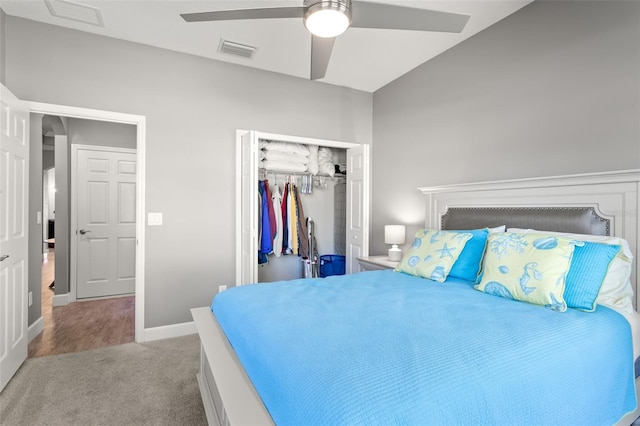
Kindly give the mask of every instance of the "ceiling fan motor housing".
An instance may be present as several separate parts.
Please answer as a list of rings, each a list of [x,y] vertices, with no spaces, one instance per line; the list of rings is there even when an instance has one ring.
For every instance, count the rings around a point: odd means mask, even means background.
[[[334,37],[345,31],[351,25],[351,0],[306,0],[305,5],[304,24],[311,32],[322,37],[322,35],[316,33],[313,29],[314,25],[313,19],[323,14],[333,14],[343,21],[341,24],[344,28],[337,30],[337,33],[329,33],[323,37]]]

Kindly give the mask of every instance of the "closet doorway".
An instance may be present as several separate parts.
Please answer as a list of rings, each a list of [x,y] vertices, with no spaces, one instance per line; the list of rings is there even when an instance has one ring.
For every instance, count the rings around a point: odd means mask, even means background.
[[[260,147],[266,142],[278,142],[327,148],[344,153],[346,172],[346,209],[345,213],[346,228],[344,245],[345,251],[345,273],[352,273],[361,271],[356,257],[368,256],[369,246],[369,206],[370,158],[368,145],[336,141],[275,134],[254,131],[238,130],[236,154],[237,161],[236,174],[236,209],[238,213],[236,225],[236,285],[261,282],[258,266],[259,237],[258,181],[264,172],[259,169],[259,159]],[[275,172],[266,171],[272,185],[277,178]],[[314,212],[304,208],[305,216],[313,218]],[[277,172],[280,176],[295,175],[283,171]],[[317,232],[333,233],[333,229],[324,229]],[[302,261],[298,260],[299,272],[302,274]],[[325,206],[332,211],[334,206]],[[290,258],[286,261],[296,264]],[[281,279],[291,279],[290,275]]]

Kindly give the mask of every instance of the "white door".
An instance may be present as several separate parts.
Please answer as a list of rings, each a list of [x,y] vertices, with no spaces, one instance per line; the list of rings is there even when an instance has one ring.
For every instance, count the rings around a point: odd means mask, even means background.
[[[257,236],[258,182],[257,170],[258,142],[256,132],[250,131],[239,133],[238,153],[239,161],[238,165],[239,169],[237,183],[238,187],[236,193],[237,199],[236,206],[240,219],[239,234],[237,239],[239,246],[236,251],[236,261],[237,265],[236,278],[236,285],[250,284],[258,282],[257,248],[258,240]]]
[[[369,145],[362,145],[358,147],[347,149],[347,212],[346,235],[346,274],[361,272],[357,257],[368,256],[369,220],[368,214],[369,196],[368,180],[369,172]]]
[[[76,299],[135,293],[136,211],[136,150],[114,149],[103,147],[75,147],[75,172],[72,176],[72,184],[75,190],[73,205],[75,212],[75,237]]]
[[[0,109],[0,258],[0,323],[0,391],[4,388],[27,357],[28,333],[28,315],[27,311],[28,277],[28,197],[29,110],[27,106],[16,98],[5,86],[1,84]]]

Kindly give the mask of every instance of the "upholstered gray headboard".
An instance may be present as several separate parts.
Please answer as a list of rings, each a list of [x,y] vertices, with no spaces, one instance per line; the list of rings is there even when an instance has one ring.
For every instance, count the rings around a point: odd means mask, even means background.
[[[527,228],[550,231],[598,235],[610,235],[611,229],[610,220],[599,215],[593,207],[505,207],[501,208],[479,207],[450,207],[445,214],[441,216],[440,229],[473,229],[485,227],[495,227],[505,225],[509,228]]]

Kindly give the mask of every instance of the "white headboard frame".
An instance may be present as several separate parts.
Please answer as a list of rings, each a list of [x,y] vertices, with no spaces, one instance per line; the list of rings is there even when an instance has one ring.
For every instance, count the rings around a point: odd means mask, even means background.
[[[638,257],[640,250],[640,169],[620,171],[499,181],[417,188],[426,196],[426,208],[425,227],[439,230],[442,216],[452,207],[467,208],[494,207],[593,207],[599,215],[611,221],[611,235],[621,237],[628,241],[635,258],[631,280],[634,291],[634,306],[640,306],[640,296],[637,285],[639,276]]]

